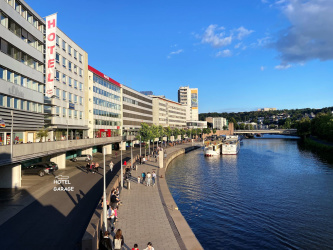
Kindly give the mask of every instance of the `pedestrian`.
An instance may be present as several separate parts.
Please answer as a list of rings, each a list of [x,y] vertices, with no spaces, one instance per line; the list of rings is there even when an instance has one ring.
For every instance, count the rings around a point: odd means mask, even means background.
[[[134,248],[133,246],[132,250],[139,250],[138,245],[139,244],[134,244]]]
[[[140,176],[138,176],[138,184],[140,184],[141,183],[140,178]]]
[[[153,171],[152,176],[153,187],[154,185],[155,187],[156,177],[157,177],[155,171]]]
[[[144,173],[143,171],[141,175],[142,179],[142,184],[144,184],[146,175],[145,171]]]
[[[119,200],[117,197],[116,192],[117,191],[113,191],[113,192],[111,196],[111,205],[112,209],[114,209],[118,206]]]
[[[90,170],[90,166],[89,161],[86,166],[86,170],[88,174]]]
[[[148,242],[147,244],[147,248],[143,249],[146,250],[154,250],[153,246],[151,242]]]
[[[107,216],[108,221],[108,225],[109,223],[108,227],[110,230],[110,232],[113,232],[115,228],[114,226],[115,212],[112,208],[111,206],[107,205],[108,217]]]
[[[139,158],[140,166],[142,163],[142,156],[140,156]]]
[[[113,170],[113,165],[114,165],[112,161],[111,161],[109,165],[111,173]]]
[[[124,242],[124,237],[123,237],[121,229],[118,229],[115,236],[114,237],[113,243],[114,247],[115,250],[119,250],[123,248]]]
[[[90,166],[90,171],[93,173],[95,173],[95,170],[94,172],[95,168],[95,164],[93,161]]]
[[[103,238],[100,240],[99,247],[100,250],[112,250],[111,238],[110,240],[109,236],[109,232],[105,230]]]
[[[99,163],[97,161],[95,164],[95,167],[94,167],[97,173],[99,172],[98,170],[99,166]]]
[[[149,171],[147,174],[147,186],[151,186],[151,174]]]

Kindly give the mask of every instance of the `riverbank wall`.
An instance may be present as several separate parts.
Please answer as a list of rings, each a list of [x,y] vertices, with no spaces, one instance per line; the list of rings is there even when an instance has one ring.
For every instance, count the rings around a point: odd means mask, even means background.
[[[190,249],[196,250],[203,249],[200,243],[197,239],[192,230],[183,216],[172,196],[166,181],[165,176],[166,171],[169,164],[173,160],[179,156],[194,150],[201,148],[200,146],[189,146],[191,147],[181,148],[169,154],[168,155],[163,164],[163,168],[159,169],[159,174],[164,178],[159,178],[159,182],[161,194],[161,200],[163,204],[168,218],[181,249]]]

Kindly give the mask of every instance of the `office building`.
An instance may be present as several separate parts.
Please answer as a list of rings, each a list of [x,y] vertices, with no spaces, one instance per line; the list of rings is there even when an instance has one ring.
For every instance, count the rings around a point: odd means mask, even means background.
[[[226,130],[224,129],[225,127],[228,128],[228,122],[226,118],[220,117],[214,117],[213,120],[213,128],[219,130]]]
[[[183,87],[180,87],[178,91],[178,102],[186,106],[186,120],[191,121],[198,121],[198,89],[196,88],[190,88],[187,86]]]
[[[186,106],[176,102],[170,100],[165,98],[164,96],[152,96],[153,100],[153,123],[156,125],[166,127],[170,126],[172,128],[185,128],[186,126]]]

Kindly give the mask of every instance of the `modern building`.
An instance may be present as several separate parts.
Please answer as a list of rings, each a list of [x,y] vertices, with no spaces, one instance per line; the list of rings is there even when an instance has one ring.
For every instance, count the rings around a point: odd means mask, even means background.
[[[198,121],[198,89],[196,88],[190,88],[187,86],[183,87],[180,87],[178,91],[178,102],[186,106],[186,120],[191,121]]]
[[[123,84],[122,101],[123,101],[122,105],[123,109],[122,108],[123,114],[122,118],[123,120],[123,135],[135,135],[140,128],[142,123],[146,123],[149,125],[153,125],[153,98],[142,93],[132,89],[124,85]]]
[[[153,100],[153,123],[156,125],[160,125],[164,127],[168,127],[169,126],[173,128],[185,128],[186,126],[186,106],[183,105],[165,98],[164,96],[152,96]]]
[[[87,137],[88,125],[84,106],[86,102],[85,91],[84,86],[88,84],[88,80],[87,76],[88,72],[88,54],[65,34],[57,27],[56,34],[56,46],[55,50],[56,54],[55,59],[55,77],[54,86],[55,94],[52,98],[51,118],[45,121],[50,123],[49,126],[52,130],[50,138],[56,140],[73,139],[81,139]]]
[[[220,117],[214,117],[213,120],[213,128],[219,130],[224,130],[224,127],[228,127],[228,122],[226,118]]]
[[[13,138],[15,144],[22,143],[33,142],[37,140],[36,131],[44,127],[44,57],[43,53],[44,49],[44,28],[45,22],[30,6],[23,1],[4,0],[0,2],[0,117],[4,124],[0,128],[0,145],[11,144],[11,127],[13,119]]]
[[[187,127],[187,128],[191,129],[193,128],[197,129],[198,128],[200,129],[207,128],[207,121],[186,121]]]
[[[88,136],[90,138],[100,138],[120,136],[121,135],[122,117],[122,85],[89,65],[88,80],[88,84],[85,92],[87,101],[86,107],[86,112],[88,120],[88,125],[89,129]]]

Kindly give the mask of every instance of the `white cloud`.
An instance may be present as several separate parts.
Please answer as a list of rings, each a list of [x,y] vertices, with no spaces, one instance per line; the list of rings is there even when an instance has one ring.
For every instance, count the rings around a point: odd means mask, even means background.
[[[303,63],[307,61],[318,59],[322,61],[331,60],[333,59],[333,37],[332,33],[333,21],[333,0],[311,0],[306,1],[302,0],[280,0],[275,2],[289,21],[291,26],[282,31],[277,38],[275,42],[271,43],[271,47],[275,48],[279,53],[279,57],[282,65],[288,65],[288,63]]]
[[[243,26],[239,27],[237,30],[236,28],[237,37],[238,40],[242,40],[245,37],[249,35],[254,32],[253,30],[249,30],[245,28]]]
[[[219,51],[216,55],[216,57],[231,57],[232,56],[232,52],[228,49],[221,51]]]
[[[241,42],[237,44],[233,47],[236,49],[241,48],[239,47],[243,44]]]
[[[178,49],[180,50],[170,52],[168,56],[167,57],[169,60],[171,57],[171,55],[175,55],[179,54],[183,52],[183,49]]]
[[[267,67],[261,66],[260,69],[262,71],[264,71],[266,68]]]
[[[224,30],[224,27],[219,27],[216,25],[212,25],[214,24],[208,26],[208,27],[203,34],[201,42],[211,44],[212,46],[217,48],[220,47],[226,46],[231,44],[232,40],[232,36],[225,36],[225,32],[217,32],[215,31]]]
[[[290,64],[283,64],[275,66],[275,69],[282,70],[284,70],[292,67],[292,65]]]

